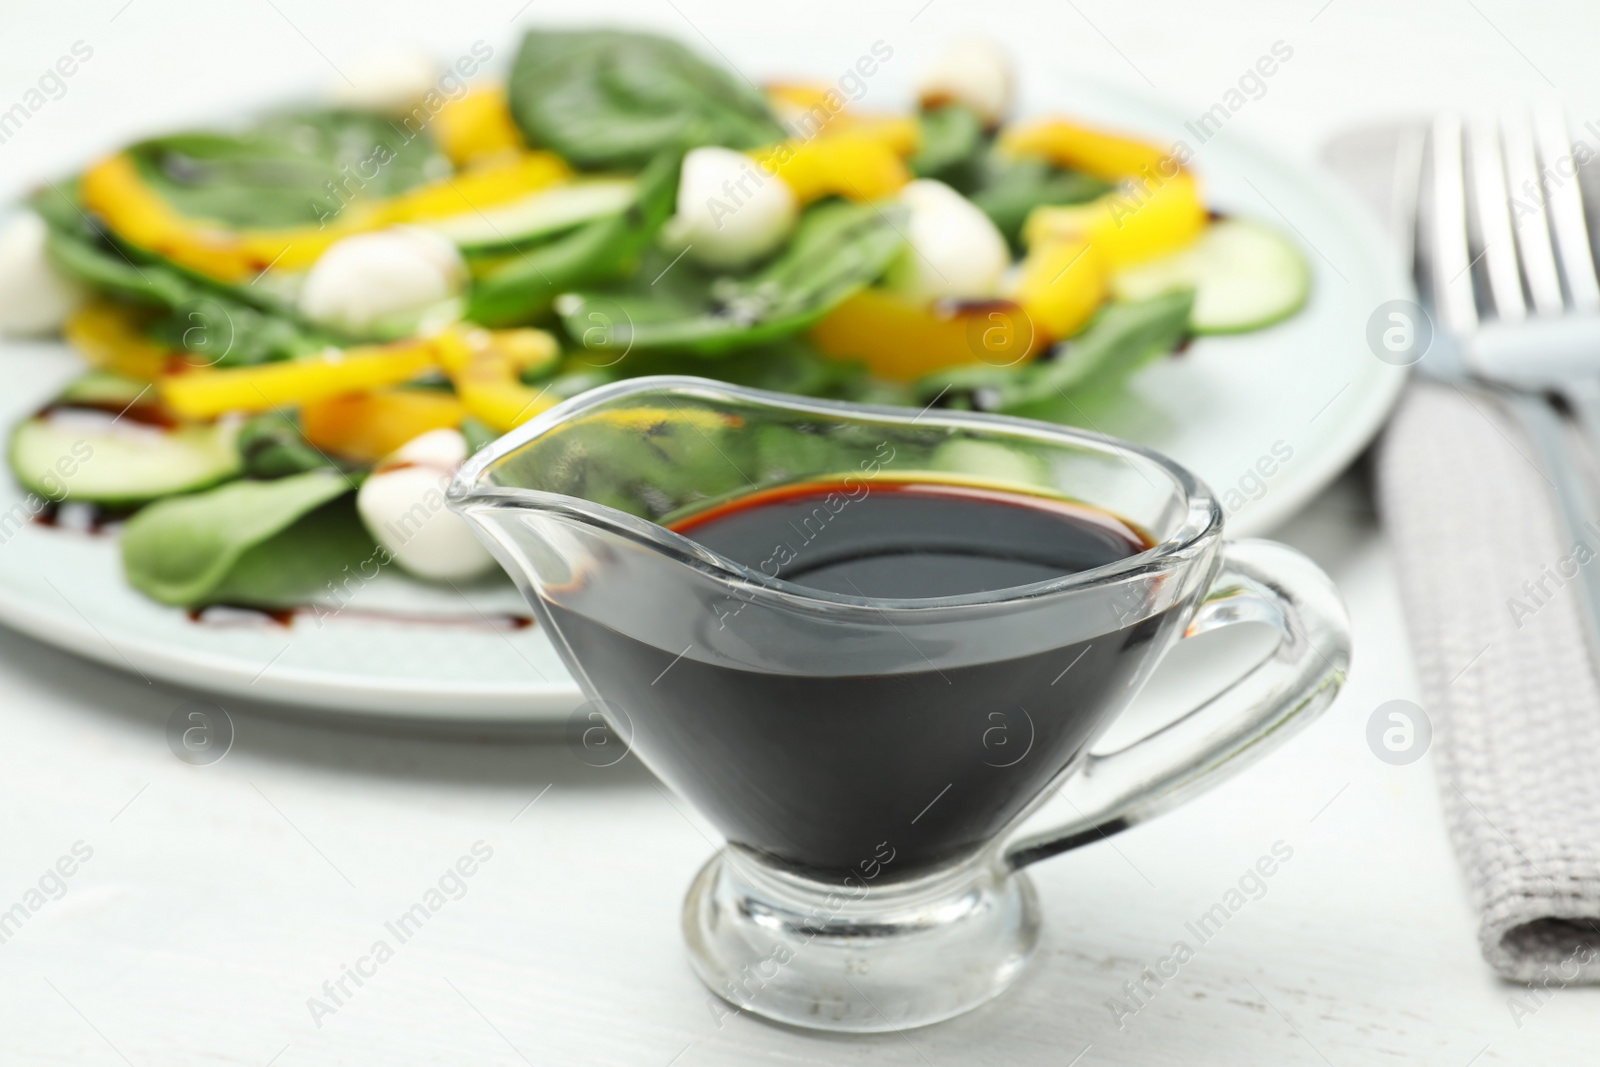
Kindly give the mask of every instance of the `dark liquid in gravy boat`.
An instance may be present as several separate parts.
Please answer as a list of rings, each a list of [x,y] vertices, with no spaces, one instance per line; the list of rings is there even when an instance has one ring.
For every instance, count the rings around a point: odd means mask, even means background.
[[[1167,611],[1121,627],[1113,617],[1093,640],[1055,645],[1045,651],[886,674],[830,674],[827,662],[839,646],[818,644],[816,672],[783,674],[712,661],[704,650],[655,647],[596,621],[571,606],[546,602],[559,629],[604,699],[624,709],[653,766],[735,842],[808,877],[837,883],[867,868],[892,881],[920,875],[976,850],[991,839],[1090,743],[1109,714],[1119,710],[1150,643],[1165,640],[1178,613]],[[811,483],[758,492],[680,520],[671,528],[736,562],[803,587],[851,596],[914,599],[991,592],[1058,578],[1118,562],[1152,546],[1144,532],[1110,514],[1061,500],[966,485],[878,480],[864,496],[861,485]]]

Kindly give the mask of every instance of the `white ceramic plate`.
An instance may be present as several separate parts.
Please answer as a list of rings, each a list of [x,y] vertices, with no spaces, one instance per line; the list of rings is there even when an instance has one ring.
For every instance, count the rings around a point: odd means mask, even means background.
[[[1134,379],[1123,402],[1095,415],[1095,429],[1160,449],[1188,466],[1214,488],[1229,512],[1229,533],[1236,537],[1267,533],[1327,485],[1371,439],[1398,395],[1405,374],[1373,357],[1364,340],[1367,319],[1380,303],[1407,295],[1409,286],[1372,221],[1329,179],[1232,138],[1197,145],[1172,113],[1118,90],[1073,81],[1038,97],[1069,101],[1069,112],[1169,139],[1187,137],[1210,204],[1224,212],[1261,219],[1297,237],[1314,272],[1314,291],[1308,307],[1288,322],[1255,334],[1197,340],[1184,354],[1154,364]],[[540,630],[493,626],[495,620],[526,613],[519,595],[506,583],[440,590],[388,573],[363,586],[350,611],[321,620],[303,614],[286,625],[255,622],[221,626],[148,601],[122,581],[115,538],[14,521],[23,493],[7,473],[0,477],[0,621],[32,636],[146,677],[239,696],[386,716],[458,721],[549,722],[564,720],[584,699]],[[6,342],[0,349],[8,385],[0,399],[0,424],[9,427],[43,403],[81,367],[64,345]],[[384,613],[437,616],[439,623],[374,620]]]

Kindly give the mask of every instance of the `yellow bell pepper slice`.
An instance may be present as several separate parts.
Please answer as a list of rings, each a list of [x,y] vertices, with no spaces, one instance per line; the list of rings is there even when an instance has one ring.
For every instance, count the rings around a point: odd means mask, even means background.
[[[154,381],[161,377],[174,354],[172,350],[149,339],[139,331],[136,316],[124,306],[103,302],[90,302],[77,309],[64,325],[64,335],[91,366],[142,381]]]
[[[802,138],[814,137],[836,126],[848,124],[849,118],[843,97],[834,86],[822,83],[780,83],[766,86],[765,93],[773,111],[791,132]]]
[[[916,119],[903,115],[848,115],[847,120],[826,133],[825,137],[855,138],[879,143],[901,158],[910,158],[922,145],[922,129]]]
[[[845,100],[834,86],[820,83],[783,83],[768,86],[765,91],[774,111],[798,142],[835,135],[853,135],[880,142],[901,157],[910,157],[921,145],[921,128],[916,119],[908,116],[852,112],[847,109]]]
[[[520,380],[526,370],[551,366],[560,354],[555,337],[544,331],[532,329],[480,330],[450,331],[439,337],[442,364],[467,412],[497,432],[506,432],[559,402],[546,394],[548,389],[530,387]]]
[[[402,192],[380,206],[384,224],[430,221],[469,213],[506,203],[562,182],[571,176],[571,170],[560,157],[548,152],[535,151],[497,159],[443,180]]]
[[[1108,296],[1109,274],[1095,244],[1079,238],[1049,242],[1030,250],[1022,265],[1022,276],[1013,297],[1021,305],[1040,340],[1046,344],[1073,336],[1082,329]]]
[[[191,369],[163,375],[158,382],[163,401],[184,418],[207,419],[231,412],[258,412],[313,402],[331,397],[405,383],[438,364],[441,354],[438,338],[343,349],[331,348],[316,357],[228,369]]]
[[[911,181],[911,175],[901,157],[888,142],[872,135],[843,132],[805,141],[789,141],[752,154],[769,173],[775,174],[788,185],[802,204],[833,195],[856,201],[872,201],[891,195]]]
[[[118,154],[93,165],[81,176],[80,195],[86,208],[102,217],[118,237],[209,276],[231,281],[257,274],[277,261],[284,267],[305,266],[355,222],[353,218],[321,231],[310,227],[274,232],[230,230],[222,224],[183,217],[146,184],[131,157]],[[352,206],[351,211],[364,218],[369,210]],[[299,254],[291,259],[290,252],[297,249]]]
[[[1032,330],[1021,308],[1007,300],[967,304],[917,302],[885,289],[867,288],[844,301],[810,331],[811,340],[832,357],[863,362],[874,376],[893,381],[912,381],[940,368],[982,361],[1004,366],[1026,359],[1033,347]]]
[[[1198,239],[1209,220],[1194,177],[1186,172],[1155,183],[1128,185],[1083,205],[1035,207],[1023,228],[1023,240],[1031,249],[1055,242],[1087,239],[1112,271],[1173,253]]]
[[[242,281],[269,269],[298,270],[309,268],[331,244],[345,237],[398,223],[440,218],[499,204],[564,180],[571,172],[559,157],[546,152],[529,152],[413,189],[385,201],[349,204],[336,218],[322,226],[235,229],[217,221],[191,218],[180,214],[145,182],[133,160],[125,154],[114,155],[91,166],[81,178],[80,195],[86,208],[101,216],[118,237],[203,274],[225,281]]]
[[[999,139],[1002,149],[1014,155],[1042,156],[1057,166],[1078,170],[1110,182],[1147,174],[1156,177],[1173,173],[1178,165],[1169,152],[1152,143],[1107,132],[1059,119],[1048,119],[1018,125],[1006,131]]]
[[[363,462],[378,461],[421,434],[438,429],[459,427],[466,410],[455,395],[437,390],[398,388],[343,395],[304,404],[300,410],[300,425],[305,438],[314,446],[327,452]]]
[[[1086,240],[1052,242],[1030,252],[1023,264],[1021,281],[1010,299],[963,303],[948,302],[922,303],[880,288],[864,289],[839,305],[810,331],[811,340],[832,357],[862,361],[875,376],[896,381],[911,381],[944,367],[981,362],[1001,367],[1020,363],[1081,330],[1108,296],[1108,274],[1100,257]]]
[[[458,100],[447,102],[434,118],[432,128],[434,139],[443,153],[459,167],[467,166],[484,159],[519,150],[523,147],[523,138],[511,115],[504,87],[494,87],[474,91]]]

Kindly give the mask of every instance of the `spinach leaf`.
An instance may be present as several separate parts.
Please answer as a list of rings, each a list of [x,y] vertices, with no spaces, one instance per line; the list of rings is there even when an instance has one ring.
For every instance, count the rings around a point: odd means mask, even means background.
[[[508,80],[511,113],[530,144],[548,147],[581,167],[632,169],[663,152],[710,144],[749,149],[784,139],[785,135],[760,92],[742,78],[707,63],[678,42],[649,34],[609,30],[571,31],[534,31],[526,35]]]
[[[74,175],[59,181],[47,181],[26,198],[25,203],[46,222],[48,230],[52,233],[60,233],[85,240],[98,238],[101,231],[81,207],[79,177]]]
[[[165,312],[149,322],[147,333],[174,349],[194,353],[191,363],[197,366],[241,366],[308,355],[342,341],[338,335],[306,325],[282,313],[260,309],[232,297],[226,290],[200,284],[160,261],[138,262],[107,242],[89,242],[54,231],[47,238],[47,254],[61,271],[102,293],[160,307]]]
[[[1167,354],[1189,333],[1193,291],[1175,291],[1146,301],[1108,304],[1099,314],[1089,331],[1059,345],[1051,358],[1039,366],[1030,392],[1013,401],[1013,410],[1024,413],[1030,404],[1052,399],[1049,394],[1067,392],[1089,395],[1104,391],[1116,385],[1154,359]]]
[[[968,107],[957,104],[950,104],[923,111],[919,116],[921,146],[909,162],[912,172],[919,177],[940,179],[960,191],[968,192],[978,179],[977,166],[984,143],[984,124],[980,114]]]
[[[463,419],[460,430],[466,440],[469,455],[475,453],[499,437],[500,433],[478,419],[470,416]]]
[[[247,476],[263,479],[275,479],[322,468],[338,469],[333,461],[306,440],[297,421],[289,415],[279,412],[267,412],[251,418],[242,425],[235,441]]]
[[[865,365],[828,357],[803,337],[793,336],[762,345],[741,349],[710,362],[697,355],[666,351],[643,351],[616,364],[611,380],[648,375],[709,375],[731,384],[809,396],[852,399],[868,395],[872,391]]]
[[[674,209],[681,155],[673,151],[655,158],[640,174],[635,202],[621,213],[594,220],[551,240],[523,250],[473,282],[465,314],[471,320],[493,328],[530,322],[549,310],[557,295],[570,289],[608,281],[632,269]]]
[[[807,329],[843,300],[880,277],[903,248],[904,206],[831,202],[812,208],[803,216],[788,246],[769,264],[750,275],[709,277],[682,263],[648,279],[644,270],[629,285],[595,292],[565,294],[556,308],[569,335],[591,349],[625,353],[632,350],[667,349],[710,356],[775,340]],[[597,320],[607,328],[594,329]]]
[[[297,607],[350,595],[344,583],[357,575],[356,582],[373,577],[390,560],[386,552],[378,547],[359,518],[352,493],[334,500],[307,513],[279,533],[247,549],[206,597],[208,603],[265,607]]]
[[[79,197],[79,182],[76,177],[57,183],[48,183],[28,198],[28,204],[47,224],[46,254],[62,272],[95,290],[138,302],[174,308],[192,295],[194,287],[187,277],[165,263],[142,264],[149,257],[122,250],[83,209]]]
[[[121,243],[83,210],[77,195],[78,184],[75,180],[41,190],[30,199],[30,206],[46,221],[48,229],[47,253],[64,272],[98,290],[139,302],[175,307],[203,292],[225,293],[231,298],[266,309],[286,311],[293,304],[269,284],[234,286],[185,269],[152,252]]]
[[[817,397],[852,399],[866,392],[868,377],[864,364],[829,358],[801,337],[788,337],[766,345],[731,353],[714,364],[715,378],[729,383],[773,391]],[[662,353],[663,365],[657,368],[647,366],[649,360],[640,362],[639,373],[686,374],[705,374],[705,363],[696,357]]]
[[[374,114],[339,109],[274,115],[238,133],[190,132],[141,142],[127,149],[148,186],[179,213],[236,227],[322,225],[351,203],[391,196],[450,169],[423,132]],[[237,365],[298,356],[341,339],[300,319],[294,304],[299,276],[273,271],[242,285],[220,282],[117,239],[83,211],[75,181],[52,185],[34,196],[32,205],[50,225],[49,254],[62,270],[101,292],[167,308],[176,313],[161,339],[197,353],[205,365]]]
[[[305,326],[284,315],[262,311],[218,293],[198,292],[149,325],[148,332],[154,339],[193,354],[185,360],[193,366],[244,366],[311,355],[341,341],[335,334]]]
[[[161,264],[142,265],[106,241],[95,240],[51,228],[46,240],[46,254],[53,264],[68,276],[97,291],[137,302],[171,308],[179,306],[195,292],[196,287],[183,276]]]
[[[1011,158],[991,149],[982,162],[977,183],[970,197],[975,204],[989,216],[1014,248],[1018,247],[1022,227],[1029,213],[1036,207],[1043,205],[1062,205],[1086,202],[1110,190],[1111,186],[1102,180],[1080,172],[1057,168],[1045,160],[1034,157]]]
[[[943,395],[949,404],[1061,422],[1074,422],[1081,398],[1098,396],[1113,388],[1150,361],[1168,353],[1188,333],[1192,291],[1183,290],[1144,301],[1108,304],[1079,336],[1060,344],[1044,358],[1019,366],[1002,368],[979,364],[957,367],[925,377],[916,384],[919,395],[929,400]]]
[[[346,340],[328,331],[307,325],[294,316],[275,307],[268,291],[219,284],[181,269],[156,256],[123,246],[90,224],[72,198],[76,189],[55,186],[35,196],[31,203],[48,224],[46,254],[61,271],[101,294],[163,310],[147,327],[152,337],[196,357],[189,361],[198,366],[239,366],[306,355]],[[267,307],[240,298],[244,292]]]
[[[803,337],[791,336],[771,343],[742,349],[711,360],[693,354],[660,350],[643,350],[611,363],[582,351],[568,358],[556,373],[539,379],[548,399],[566,399],[595,387],[630,378],[649,375],[709,376],[731,384],[802,395],[893,404],[912,404],[916,397],[907,386],[873,380],[863,364],[828,357]],[[467,435],[474,450],[496,435],[492,433],[476,444],[471,434]]]
[[[250,603],[268,603],[270,593],[299,593],[307,580],[323,581],[338,573],[337,566],[328,572],[333,556],[352,548],[359,540],[352,532],[334,539],[297,536],[293,548],[312,552],[311,558],[292,564],[294,553],[267,544],[315,511],[351,493],[352,483],[345,475],[329,470],[315,470],[274,481],[236,481],[205,492],[165,499],[142,509],[125,526],[121,541],[124,570],[130,584],[160,602],[184,606],[199,606],[248,594]],[[291,566],[276,580],[264,571],[263,558]]]
[[[157,138],[135,144],[127,150],[147,184],[179,213],[192,218],[212,219],[236,227],[282,227],[323,224],[350,203],[386,198],[449,170],[427,134],[373,113],[335,109],[275,114],[240,132],[189,132]]]
[[[580,418],[536,442],[535,446],[518,455],[499,477],[501,484],[529,485],[582,498],[653,520],[688,501],[713,497],[750,485],[750,438],[720,420],[702,418],[704,412],[683,410],[671,401],[617,409],[633,416],[625,419]]]
[[[418,184],[448,165],[424,134],[374,114],[335,110],[275,115],[239,133],[189,133],[145,141],[127,150],[151,188],[181,213],[242,227],[320,224],[354,201],[390,196]],[[46,251],[61,270],[101,293],[163,308],[169,313],[151,324],[152,336],[174,348],[194,353],[197,366],[235,366],[299,357],[351,339],[301,320],[294,306],[295,276],[265,276],[243,285],[220,282],[174,264],[155,253],[121,243],[82,210],[75,180],[48,186],[32,198],[32,205],[51,227]]]

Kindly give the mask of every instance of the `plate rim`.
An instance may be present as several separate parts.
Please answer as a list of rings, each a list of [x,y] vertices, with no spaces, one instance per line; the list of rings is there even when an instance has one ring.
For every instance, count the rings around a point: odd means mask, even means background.
[[[335,710],[385,720],[549,724],[552,710],[571,711],[565,704],[583,695],[576,684],[452,681],[447,684],[408,679],[403,685],[375,676],[286,667],[275,671],[270,662],[253,678],[245,681],[239,658],[191,648],[176,653],[165,643],[119,633],[115,643],[69,604],[70,615],[35,606],[17,590],[0,584],[0,623],[18,633],[126,673],[156,678],[177,686],[270,703],[275,700],[305,708]],[[469,712],[440,711],[440,707],[463,701],[471,702]],[[85,628],[74,626],[71,615],[79,615]]]

